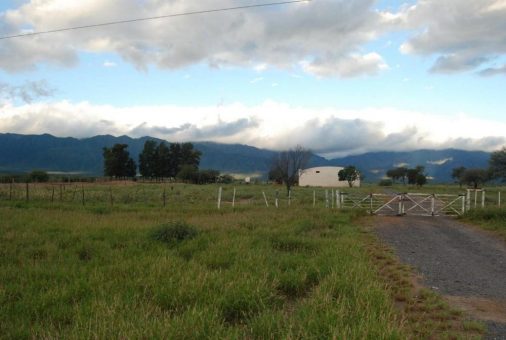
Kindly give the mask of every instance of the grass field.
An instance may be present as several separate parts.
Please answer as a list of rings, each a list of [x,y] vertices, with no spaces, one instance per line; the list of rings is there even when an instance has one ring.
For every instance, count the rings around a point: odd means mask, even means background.
[[[217,186],[205,186],[150,184],[122,184],[113,186],[90,185],[86,188],[84,206],[78,197],[80,185],[63,189],[60,203],[58,185],[54,196],[50,185],[36,187],[27,202],[21,193],[8,201],[8,191],[4,185],[0,205],[0,338],[287,338],[398,339],[421,334],[452,334],[449,329],[431,329],[431,319],[422,325],[418,319],[409,327],[410,318],[395,306],[396,283],[385,278],[384,259],[392,266],[396,262],[380,253],[387,251],[374,246],[374,238],[356,225],[356,219],[363,211],[341,211],[325,208],[323,191],[318,192],[318,203],[313,208],[313,189],[295,188],[289,205],[282,187],[260,186],[241,186],[237,188],[235,209],[231,208],[232,186],[224,187],[222,210],[216,208]],[[396,281],[407,284],[402,272],[395,272]],[[279,209],[273,208],[275,192],[279,191]],[[440,309],[436,297],[430,297],[430,303]],[[262,192],[266,193],[271,206],[266,207]],[[457,313],[448,317],[455,323]],[[166,206],[162,204],[165,190]]]

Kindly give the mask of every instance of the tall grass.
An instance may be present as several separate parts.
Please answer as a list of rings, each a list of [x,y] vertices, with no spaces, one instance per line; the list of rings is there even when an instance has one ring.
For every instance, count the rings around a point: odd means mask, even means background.
[[[501,208],[497,207],[488,207],[484,209],[480,208],[469,210],[463,217],[464,219],[478,224],[485,229],[492,231],[497,234],[506,241],[506,207]]]
[[[216,187],[195,187],[189,186],[181,190],[181,196],[194,198],[195,204],[173,204],[166,207],[143,205],[107,205],[51,204],[47,202],[0,202],[0,338],[320,338],[373,339],[404,338],[402,324],[379,277],[372,268],[360,232],[352,223],[353,212],[339,212],[329,209],[308,207],[268,209],[260,204],[245,208],[217,210],[213,201],[206,202],[204,196],[211,196]],[[174,232],[172,221],[182,221]],[[312,202],[311,193],[306,198]]]

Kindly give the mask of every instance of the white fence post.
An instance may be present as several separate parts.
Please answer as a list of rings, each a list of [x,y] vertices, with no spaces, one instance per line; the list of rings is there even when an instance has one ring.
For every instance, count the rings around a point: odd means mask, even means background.
[[[232,206],[234,208],[235,208],[235,204],[236,192],[236,188],[234,188],[233,191]]]
[[[266,206],[269,207],[269,205],[264,191],[262,191],[263,196]]]
[[[465,196],[460,197],[462,198],[462,206],[461,208],[462,216],[465,212]]]
[[[220,209],[221,207],[222,191],[222,187],[219,187],[218,194],[217,208]]]
[[[435,214],[435,194],[432,194],[431,201],[431,215],[434,216]]]
[[[467,189],[466,198],[466,209],[468,212],[471,208],[471,193],[470,189]]]
[[[326,201],[325,206],[327,208],[329,208],[329,203],[328,194],[328,190],[325,190],[325,203]]]
[[[341,195],[339,190],[336,190],[336,208],[340,209],[341,207]]]
[[[278,208],[279,206],[278,197],[279,193],[278,190],[276,190],[275,195],[275,207]]]

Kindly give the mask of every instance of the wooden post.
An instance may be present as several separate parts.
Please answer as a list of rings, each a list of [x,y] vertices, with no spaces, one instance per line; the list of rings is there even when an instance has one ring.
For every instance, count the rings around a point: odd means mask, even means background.
[[[266,206],[269,207],[269,205],[264,191],[262,191],[263,196]]]
[[[313,194],[313,207],[315,207],[316,203],[316,193],[314,189]]]
[[[498,195],[498,206],[500,209],[501,205],[501,193],[499,190]]]
[[[82,184],[82,204],[84,207],[85,203],[85,195],[84,184]]]
[[[219,187],[218,193],[217,208],[220,209],[221,209],[221,205],[222,193],[222,187]]]
[[[29,184],[30,183],[26,182],[26,201],[29,201]]]
[[[370,193],[370,215],[373,215],[373,195],[374,194]]]
[[[235,204],[236,192],[236,188],[234,187],[233,191],[232,206],[234,208],[235,208]]]
[[[291,190],[289,190],[288,193],[288,206],[291,206]]]

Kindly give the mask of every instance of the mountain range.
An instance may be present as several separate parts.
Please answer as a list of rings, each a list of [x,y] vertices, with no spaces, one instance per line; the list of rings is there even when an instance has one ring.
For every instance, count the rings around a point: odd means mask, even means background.
[[[0,172],[26,172],[37,169],[53,172],[76,173],[87,175],[102,175],[103,169],[102,147],[110,147],[117,143],[128,144],[128,151],[136,161],[146,140],[152,139],[160,142],[160,139],[150,137],[134,138],[123,136],[116,137],[109,135],[96,136],[82,139],[68,137],[62,138],[47,134],[39,135],[25,135],[6,133],[0,135]],[[418,150],[406,152],[373,152],[340,158],[329,159],[313,154],[308,166],[341,166],[354,165],[363,173],[367,182],[376,182],[384,176],[387,170],[399,166],[414,167],[418,165],[425,166],[427,175],[435,182],[451,182],[451,170],[456,167],[476,168],[487,167],[490,154],[482,151],[468,151],[452,149],[442,150]],[[200,168],[205,169],[215,169],[225,173],[258,175],[263,177],[267,172],[272,158],[277,152],[239,144],[223,144],[211,142],[194,142],[194,147],[202,152]]]

